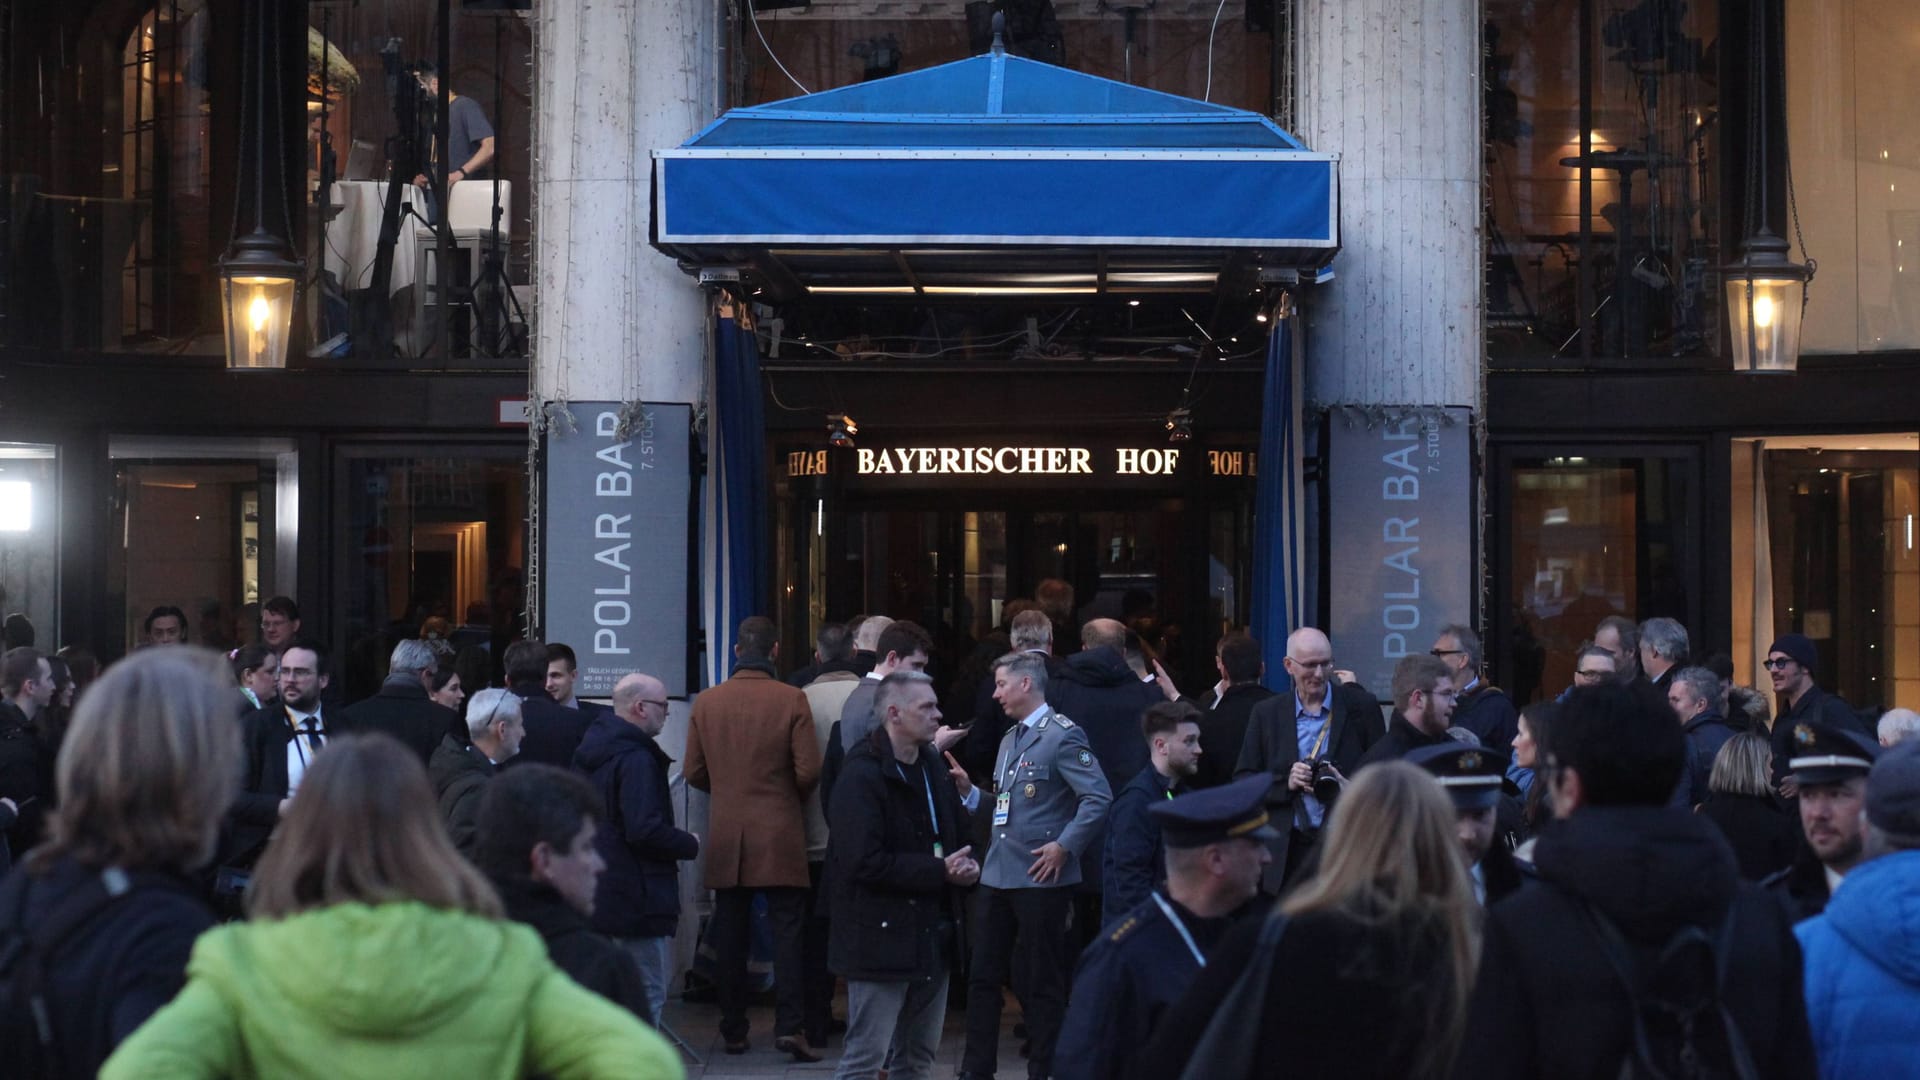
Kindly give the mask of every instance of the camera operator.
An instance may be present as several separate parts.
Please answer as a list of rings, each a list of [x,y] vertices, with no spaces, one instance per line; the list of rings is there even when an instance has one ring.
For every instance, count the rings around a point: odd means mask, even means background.
[[[478,101],[449,89],[448,135],[444,146],[436,145],[431,168],[440,169],[449,187],[460,181],[485,177],[495,152],[494,132]],[[416,70],[416,78],[430,100],[437,102],[440,91],[440,77],[430,65],[422,64]],[[430,191],[432,186],[429,176],[424,173],[415,176],[413,183],[421,189]]]

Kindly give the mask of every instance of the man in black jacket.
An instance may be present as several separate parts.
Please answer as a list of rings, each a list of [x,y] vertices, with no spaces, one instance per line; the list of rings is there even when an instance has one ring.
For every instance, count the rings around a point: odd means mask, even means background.
[[[645,981],[648,1003],[644,1016],[657,1025],[668,994],[672,969],[672,946],[680,914],[678,863],[698,857],[700,837],[676,827],[670,794],[669,767],[672,761],[656,741],[669,718],[665,684],[646,674],[629,674],[614,686],[611,712],[595,720],[575,754],[574,767],[588,774],[600,800],[600,827],[596,843],[608,869],[600,880],[593,916],[594,929],[611,936],[633,956]]]
[[[417,639],[402,640],[391,653],[389,673],[378,693],[343,710],[335,724],[336,733],[375,731],[388,734],[413,751],[426,766],[443,738],[451,734],[460,739],[465,729],[458,713],[430,699],[428,682],[438,670],[438,658],[427,642]]]
[[[254,711],[243,718],[243,742],[247,766],[241,789],[228,813],[229,833],[223,845],[222,865],[251,865],[273,831],[311,761],[335,733],[322,698],[331,681],[327,674],[328,657],[323,645],[304,639],[287,646],[280,658],[278,701],[271,707]]]
[[[530,926],[542,935],[554,964],[580,985],[624,1007],[657,1026],[657,1015],[649,1010],[645,984],[633,958],[587,923],[596,910],[596,887],[606,866],[593,842],[602,802],[590,784],[573,772],[539,764],[508,772],[487,785],[479,807],[474,863],[497,887],[510,919]]]
[[[1326,809],[1315,795],[1313,762],[1331,765],[1335,777],[1348,776],[1358,767],[1378,728],[1378,710],[1369,694],[1342,697],[1347,686],[1335,686],[1331,640],[1319,629],[1303,626],[1288,637],[1284,666],[1293,683],[1294,694],[1274,696],[1253,708],[1234,770],[1236,778],[1265,773],[1273,778],[1267,805],[1275,826],[1271,863],[1264,870],[1263,889],[1274,894],[1304,866],[1322,827]]]
[[[1265,674],[1260,642],[1241,630],[1224,635],[1216,649],[1216,667],[1221,680],[1203,696],[1190,699],[1202,712],[1199,769],[1190,782],[1195,789],[1224,785],[1232,780],[1254,708],[1276,695],[1260,683]]]
[[[536,762],[568,768],[591,719],[578,710],[569,709],[557,703],[546,693],[545,682],[548,668],[547,649],[542,641],[524,640],[509,646],[504,657],[507,681],[512,692],[522,699],[522,717],[526,731],[520,754],[512,761],[515,765]]]
[[[1790,798],[1797,794],[1797,787],[1790,776],[1790,762],[1796,755],[1792,740],[1795,728],[1808,721],[1821,722],[1835,729],[1855,731],[1872,739],[1876,734],[1865,725],[1845,702],[1817,685],[1814,675],[1817,664],[1817,650],[1812,640],[1801,633],[1781,635],[1770,647],[1765,661],[1773,691],[1783,699],[1784,709],[1775,721],[1772,732],[1774,782],[1782,794]]]
[[[1151,762],[1116,793],[1108,813],[1109,828],[1104,852],[1102,903],[1103,931],[1147,900],[1154,888],[1166,879],[1167,869],[1159,822],[1151,813],[1153,807],[1188,792],[1187,782],[1203,759],[1199,711],[1187,702],[1161,701],[1145,709],[1139,729],[1150,748]]]
[[[1462,1078],[1615,1077],[1634,1058],[1635,1010],[1646,1016],[1653,995],[1664,993],[1724,1010],[1762,1077],[1815,1077],[1798,946],[1783,911],[1753,885],[1740,881],[1732,852],[1711,822],[1665,805],[1685,766],[1684,736],[1663,704],[1646,685],[1576,688],[1554,723],[1543,782],[1550,783],[1556,825],[1539,836],[1533,853],[1540,884],[1522,889],[1489,909],[1479,970],[1455,1075]],[[1693,990],[1656,962],[1690,928],[1704,935],[1722,972],[1716,989]],[[1694,1050],[1719,1058],[1717,1018],[1700,1025]],[[1649,1049],[1662,1060],[1681,1050],[1667,1025]],[[1648,984],[1639,996],[1630,991],[1618,966],[1636,969]]]
[[[1455,624],[1442,627],[1429,653],[1447,665],[1457,695],[1451,725],[1472,731],[1483,747],[1508,754],[1518,730],[1518,712],[1506,693],[1486,679],[1484,649],[1481,638],[1468,626]]]
[[[940,757],[931,742],[941,719],[932,679],[922,672],[902,670],[883,679],[875,702],[883,723],[850,753],[829,807],[830,967],[848,979],[849,1021],[838,1076],[870,1076],[885,1065],[896,1076],[925,1077],[937,1051],[959,925],[959,889],[977,882],[980,869],[965,841],[969,828],[966,819],[980,796],[952,756]]]
[[[1432,656],[1412,655],[1401,659],[1395,667],[1392,690],[1395,710],[1386,734],[1369,749],[1359,764],[1363,767],[1376,762],[1402,759],[1416,749],[1448,742],[1456,693],[1451,674],[1441,660]]]

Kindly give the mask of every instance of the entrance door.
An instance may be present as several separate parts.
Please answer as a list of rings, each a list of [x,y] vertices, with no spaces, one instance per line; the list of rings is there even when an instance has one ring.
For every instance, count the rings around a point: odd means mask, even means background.
[[[1768,681],[1756,664],[1773,638],[1790,631],[1812,638],[1818,651],[1817,682],[1857,708],[1877,710],[1920,701],[1920,556],[1916,556],[1916,513],[1920,511],[1920,436],[1901,434],[1807,436],[1734,441],[1734,598],[1737,678],[1765,687]]]

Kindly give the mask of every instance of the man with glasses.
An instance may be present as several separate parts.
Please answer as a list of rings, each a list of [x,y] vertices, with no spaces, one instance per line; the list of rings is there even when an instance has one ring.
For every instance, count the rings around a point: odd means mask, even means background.
[[[317,642],[301,640],[287,646],[280,658],[278,703],[251,713],[243,720],[247,767],[243,788],[230,811],[233,861],[245,865],[263,847],[312,760],[330,735],[321,697],[330,680],[325,673],[326,651]]]
[[[1838,730],[1856,732],[1873,740],[1874,734],[1844,701],[1818,686],[1813,678],[1817,662],[1817,650],[1812,640],[1803,634],[1791,633],[1780,637],[1771,645],[1764,663],[1775,694],[1779,696],[1781,709],[1772,729],[1774,782],[1783,795],[1792,799],[1799,791],[1788,764],[1795,755],[1793,733],[1797,725],[1811,721],[1818,722]]]
[[[1469,626],[1454,624],[1442,628],[1430,653],[1448,666],[1457,694],[1452,725],[1474,732],[1484,747],[1505,753],[1518,733],[1518,713],[1511,699],[1500,689],[1485,678],[1483,641]]]
[[[1617,662],[1613,651],[1592,643],[1586,643],[1579,651],[1576,657],[1573,687],[1600,686],[1617,678]],[[1561,695],[1563,700],[1571,689]]]
[[[482,793],[502,765],[519,754],[525,734],[521,700],[506,689],[490,688],[475,693],[468,702],[467,724],[470,742],[464,745],[448,734],[435,751],[427,771],[450,836],[458,850],[471,857],[479,840],[479,812]]]
[[[638,673],[624,676],[614,687],[611,712],[597,717],[574,756],[574,767],[587,774],[604,805],[595,843],[606,865],[597,886],[592,913],[592,928],[615,939],[637,961],[645,986],[650,1022],[659,1026],[670,983],[673,941],[681,914],[677,862],[695,859],[700,849],[700,837],[676,827],[670,795],[669,767],[673,761],[656,741],[669,720],[666,688],[658,678]]]
[[[1235,768],[1235,778],[1264,773],[1274,778],[1267,799],[1268,814],[1276,825],[1270,847],[1274,858],[1263,872],[1263,889],[1276,893],[1305,863],[1317,840],[1328,809],[1316,793],[1331,794],[1330,778],[1336,786],[1359,765],[1378,731],[1378,712],[1369,694],[1362,705],[1352,693],[1344,701],[1335,684],[1331,642],[1321,630],[1305,626],[1288,637],[1284,666],[1295,693],[1277,695],[1254,706]]]
[[[1421,748],[1447,744],[1456,694],[1451,672],[1440,659],[1426,655],[1411,655],[1401,659],[1396,666],[1392,686],[1395,710],[1386,735],[1372,746],[1360,763],[1362,768],[1375,762],[1398,760]]]

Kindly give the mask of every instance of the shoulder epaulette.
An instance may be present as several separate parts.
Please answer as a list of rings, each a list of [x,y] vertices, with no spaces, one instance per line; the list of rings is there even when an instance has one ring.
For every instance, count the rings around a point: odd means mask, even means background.
[[[1074,725],[1072,721],[1064,715],[1057,712],[1053,714],[1053,719],[1063,728],[1071,729]]]

